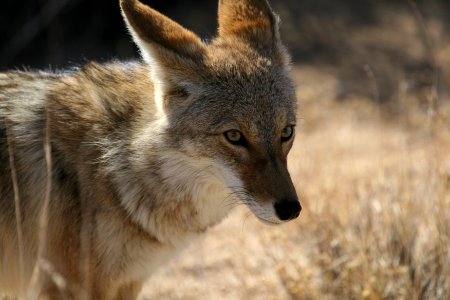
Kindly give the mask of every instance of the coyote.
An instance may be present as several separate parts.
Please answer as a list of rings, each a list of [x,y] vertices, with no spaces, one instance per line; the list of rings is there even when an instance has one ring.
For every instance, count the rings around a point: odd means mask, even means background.
[[[287,168],[287,155],[293,143],[296,118],[296,96],[289,70],[289,58],[280,40],[277,17],[265,0],[219,0],[219,33],[211,42],[204,42],[195,34],[137,0],[120,0],[120,6],[127,26],[142,55],[143,62],[90,63],[79,69],[58,73],[10,71],[0,75],[0,293],[30,297],[52,299],[136,299],[143,283],[156,268],[180,250],[186,243],[223,219],[236,204],[243,203],[262,221],[274,225],[297,218],[301,207]],[[47,231],[42,235],[40,221],[46,212]]]

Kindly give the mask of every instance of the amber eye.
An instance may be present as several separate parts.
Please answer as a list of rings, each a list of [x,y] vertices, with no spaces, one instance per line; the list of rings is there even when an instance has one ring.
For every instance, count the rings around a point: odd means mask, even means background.
[[[282,130],[281,134],[281,138],[282,142],[284,142],[290,140],[292,138],[294,131],[294,126],[290,125],[291,126],[287,126]]]
[[[235,145],[246,146],[246,141],[242,133],[237,130],[233,129],[233,130],[226,131],[224,134],[226,139],[232,144]]]

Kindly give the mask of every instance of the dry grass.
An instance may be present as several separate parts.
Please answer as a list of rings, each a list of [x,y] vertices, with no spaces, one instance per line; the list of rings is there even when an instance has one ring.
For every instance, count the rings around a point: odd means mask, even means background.
[[[299,219],[283,226],[271,227],[260,223],[243,208],[238,209],[220,225],[210,231],[205,238],[194,243],[174,261],[154,275],[142,295],[142,299],[450,299],[450,160],[450,110],[448,105],[441,105],[438,116],[432,118],[406,95],[402,102],[404,106],[402,117],[386,119],[380,109],[372,102],[360,99],[339,104],[333,101],[336,80],[313,69],[301,68],[298,72],[301,120],[294,148],[290,156],[290,170],[303,201],[304,211]]]

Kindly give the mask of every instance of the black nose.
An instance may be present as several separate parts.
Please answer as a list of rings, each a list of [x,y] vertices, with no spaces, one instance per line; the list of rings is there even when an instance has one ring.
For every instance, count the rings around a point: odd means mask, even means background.
[[[302,208],[298,200],[294,199],[296,200],[283,200],[279,201],[274,204],[275,211],[279,218],[281,220],[285,221],[294,219],[298,217]]]

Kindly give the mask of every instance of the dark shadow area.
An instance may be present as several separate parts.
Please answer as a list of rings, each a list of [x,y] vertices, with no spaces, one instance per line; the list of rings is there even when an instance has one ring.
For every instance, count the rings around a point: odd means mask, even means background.
[[[383,103],[393,102],[398,96],[399,87],[404,83],[410,88],[425,89],[438,81],[439,93],[444,93],[446,84],[450,77],[445,69],[449,62],[446,53],[449,48],[450,2],[442,0],[415,1],[407,0],[382,1],[370,0],[345,0],[339,1],[317,0],[272,0],[271,4],[282,18],[282,36],[292,55],[294,64],[309,64],[321,68],[337,77],[340,83],[336,91],[337,98],[342,100],[356,96],[361,96]],[[36,69],[57,69],[83,64],[88,60],[105,61],[113,59],[133,59],[139,56],[127,32],[121,17],[118,1],[110,0],[26,0],[22,1],[6,0],[0,12],[0,34],[2,41],[0,48],[0,70],[29,68]],[[206,0],[143,0],[143,1],[197,33],[206,40],[212,38],[216,31],[216,1]]]

